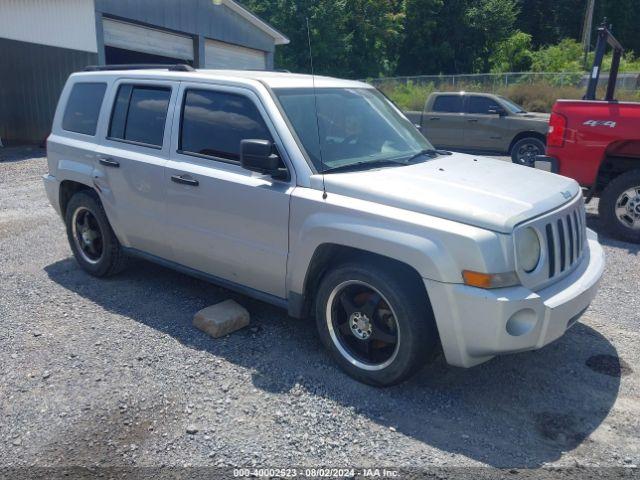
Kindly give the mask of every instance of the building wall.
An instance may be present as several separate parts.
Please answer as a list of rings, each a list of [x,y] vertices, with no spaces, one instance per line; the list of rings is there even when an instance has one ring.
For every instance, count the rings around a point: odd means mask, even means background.
[[[48,136],[60,93],[70,73],[83,69],[86,65],[97,64],[97,54],[88,52],[0,38],[0,101],[0,137],[5,144],[40,143]]]
[[[224,5],[214,5],[211,0],[95,0],[98,16],[103,15],[146,24],[192,35],[199,36],[261,50],[272,54],[275,49],[273,38]]]
[[[105,56],[102,23],[103,16],[155,27],[189,35],[194,38],[195,66],[203,65],[205,37],[266,52],[267,68],[273,68],[274,39],[224,4],[216,5],[210,0],[0,0],[0,137],[4,143],[41,143],[48,135],[60,92],[70,74],[92,64],[105,64]]]
[[[94,0],[0,0],[0,37],[14,40],[96,53],[97,49]]]

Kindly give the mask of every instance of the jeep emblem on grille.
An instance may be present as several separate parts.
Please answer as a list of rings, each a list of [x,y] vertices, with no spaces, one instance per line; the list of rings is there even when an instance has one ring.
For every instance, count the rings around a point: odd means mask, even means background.
[[[572,196],[571,192],[569,191],[564,191],[560,194],[566,199],[570,199]]]

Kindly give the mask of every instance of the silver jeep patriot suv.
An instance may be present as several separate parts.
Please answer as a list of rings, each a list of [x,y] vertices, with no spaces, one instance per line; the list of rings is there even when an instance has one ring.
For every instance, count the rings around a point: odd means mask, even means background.
[[[129,254],[146,258],[285,308],[292,317],[315,317],[320,338],[342,368],[355,378],[374,385],[390,385],[408,378],[441,348],[448,364],[469,368],[500,354],[541,348],[563,335],[578,319],[595,296],[604,265],[603,252],[594,233],[587,229],[581,189],[575,181],[549,173],[491,159],[435,150],[410,121],[377,90],[362,82],[271,72],[193,70],[184,66],[167,69],[110,71],[100,68],[72,75],[62,93],[48,142],[48,174],[43,177],[49,200],[64,220],[71,248],[81,267],[99,278],[117,273]]]

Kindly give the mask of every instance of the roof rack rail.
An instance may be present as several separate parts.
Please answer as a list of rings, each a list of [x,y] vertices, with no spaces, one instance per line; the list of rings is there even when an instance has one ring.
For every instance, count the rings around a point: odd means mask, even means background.
[[[165,69],[170,71],[189,72],[196,71],[193,67],[187,64],[122,64],[120,65],[94,65],[85,67],[84,71],[87,72],[113,71],[118,70],[133,70],[156,69]]]

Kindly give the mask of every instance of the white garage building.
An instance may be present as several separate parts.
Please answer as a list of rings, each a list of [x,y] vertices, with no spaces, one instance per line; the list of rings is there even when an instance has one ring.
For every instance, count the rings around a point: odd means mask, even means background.
[[[275,47],[290,42],[285,36],[233,0],[55,0],[0,0],[0,135],[3,143],[41,142],[48,134],[58,96],[68,75],[89,65],[186,63],[198,68],[273,69]]]

